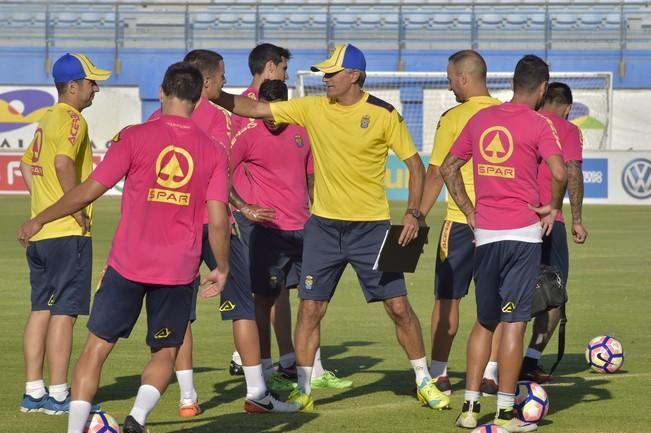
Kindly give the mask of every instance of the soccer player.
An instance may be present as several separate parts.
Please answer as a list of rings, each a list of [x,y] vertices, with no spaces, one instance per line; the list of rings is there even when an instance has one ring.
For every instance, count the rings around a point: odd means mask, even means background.
[[[230,145],[230,117],[226,111],[211,103],[209,99],[218,97],[225,82],[225,68],[222,56],[214,51],[199,49],[188,52],[182,60],[195,67],[200,71],[203,77],[203,84],[200,98],[191,116],[192,120],[221,147],[216,151],[228,153]],[[192,356],[193,342],[191,323],[196,319],[196,303],[199,286],[199,277],[194,284],[194,295],[190,318],[182,345],[179,349],[175,364],[175,372],[180,391],[179,416],[184,417],[190,417],[195,416],[201,412],[193,379],[193,360]],[[214,259],[205,257],[210,253],[207,232],[208,217],[207,210],[203,210],[203,217],[204,232],[203,237],[202,258],[205,263],[209,262],[214,266]],[[150,116],[149,120],[159,119],[162,114],[161,110],[157,110]]]
[[[78,210],[93,202],[125,176],[121,217],[107,261],[107,267],[95,297],[88,327],[90,331],[74,373],[67,433],[83,433],[90,409],[90,403],[97,390],[102,366],[118,339],[128,337],[138,318],[145,296],[147,313],[147,341],[152,357],[144,369],[135,403],[123,426],[122,433],[144,433],[147,416],[157,403],[169,383],[178,349],[182,344],[191,310],[193,293],[192,282],[196,279],[201,251],[202,218],[204,207],[208,207],[210,244],[219,265],[205,277],[207,282],[201,294],[205,297],[215,296],[222,290],[229,271],[228,248],[228,163],[226,155],[212,139],[198,128],[189,117],[201,95],[203,77],[196,68],[186,63],[176,63],[167,69],[161,87],[162,116],[157,120],[125,128],[115,138],[104,159],[85,182],[63,196],[59,201],[24,224],[18,231],[18,239],[26,243],[45,223]]]
[[[550,232],[556,215],[561,207],[567,176],[556,131],[550,121],[535,111],[543,99],[549,78],[548,67],[542,59],[528,54],[517,63],[513,79],[513,97],[511,101],[479,111],[466,125],[441,166],[441,172],[449,192],[467,219],[469,226],[475,230],[475,248],[474,277],[476,292],[477,318],[468,340],[466,386],[462,411],[455,422],[459,427],[476,428],[479,412],[480,382],[490,354],[492,333],[499,322],[502,327],[498,356],[499,384],[495,423],[512,432],[536,430],[538,425],[517,420],[513,413],[515,391],[522,360],[523,338],[530,312],[535,288],[535,281],[540,261],[542,235]],[[537,184],[538,166],[541,158],[547,162],[552,175],[551,211],[541,219],[532,208],[540,203]],[[466,193],[460,169],[472,156],[476,201],[475,207]]]
[[[280,294],[298,285],[302,260],[303,240],[303,228],[309,216],[309,203],[312,197],[313,181],[313,164],[309,141],[306,130],[295,125],[279,124],[269,120],[256,120],[254,125],[242,130],[234,139],[231,151],[231,162],[233,171],[237,171],[242,164],[246,164],[251,187],[249,196],[257,205],[273,210],[273,218],[263,218],[264,214],[254,210],[251,216],[255,222],[250,241],[250,259],[252,287],[255,298],[257,323],[260,335],[262,364],[265,378],[273,390],[278,391],[294,389],[289,379],[296,380],[295,367],[291,363],[294,375],[289,372],[290,368],[281,363],[275,375],[272,365],[269,321],[272,307]],[[333,372],[324,369],[317,349],[311,383],[314,388],[344,388],[352,386],[352,381],[338,378]],[[265,80],[260,87],[259,100],[267,102],[286,101],[288,97],[287,87],[282,80]],[[241,199],[240,208],[248,209],[250,205]],[[238,192],[234,191],[232,195],[239,196]],[[238,185],[234,184],[232,188],[236,190]]]
[[[87,315],[89,311],[92,261],[91,225],[92,205],[73,213],[65,214],[45,225],[42,230],[32,241],[27,249],[27,261],[30,269],[31,309],[24,332],[24,350],[26,385],[20,408],[21,412],[44,412],[51,415],[68,413],[70,398],[67,382],[68,368],[72,348],[73,328],[78,315]],[[81,112],[92,104],[95,93],[99,91],[98,81],[106,80],[112,75],[110,71],[98,68],[84,54],[65,54],[55,62],[52,71],[59,102],[48,110],[39,122],[33,139],[21,161],[20,168],[31,195],[31,216],[34,217],[88,177],[92,170],[92,151],[88,133],[88,126]],[[47,356],[50,385],[48,393],[43,380],[43,364]]]
[[[587,240],[587,233],[582,221],[583,182],[582,165],[582,136],[579,128],[567,120],[573,100],[571,88],[562,82],[549,83],[543,107],[538,111],[553,123],[557,131],[562,147],[562,151],[568,174],[567,191],[569,196],[572,221],[572,236],[575,243],[582,244]],[[523,361],[520,379],[545,383],[550,379],[538,362],[560,319],[561,312],[559,307],[534,317],[531,339]],[[569,269],[569,257],[566,232],[563,214],[559,211],[550,235],[543,237],[542,248],[542,263],[556,268],[560,273],[563,284],[567,284]],[[541,203],[546,204],[551,200],[550,168],[543,162],[539,168],[538,179]]]
[[[249,69],[253,78],[249,86],[242,94],[254,100],[258,100],[260,86],[266,80],[280,80],[284,81],[288,80],[287,69],[291,54],[288,49],[268,43],[261,43],[251,50],[248,60]],[[291,334],[291,312],[288,290],[282,290],[277,298],[272,310],[271,320],[274,326],[279,353],[278,371],[288,377],[296,379],[295,357]],[[252,229],[253,213],[256,209],[253,202],[249,202],[249,206],[241,208],[237,197],[231,197],[231,203],[238,211],[234,212],[234,217],[238,224],[241,239],[248,249],[250,233]],[[246,164],[241,164],[233,170],[232,179],[241,198],[248,199],[251,195],[251,182]],[[232,120],[233,138],[240,130],[257,126],[255,119],[233,115]],[[240,355],[236,350],[233,354],[229,367],[229,371],[231,375],[243,374]],[[269,333],[268,324],[263,324],[262,333]],[[257,214],[264,212],[258,209]]]
[[[468,226],[466,217],[450,197],[447,206],[447,213],[441,229],[435,272],[435,299],[431,319],[432,349],[430,373],[435,380],[438,388],[447,395],[451,395],[451,387],[447,372],[447,364],[453,341],[458,329],[460,300],[467,294],[472,277],[474,249],[474,231]],[[441,117],[437,126],[434,145],[429,163],[420,211],[425,217],[436,201],[443,185],[443,179],[440,173],[440,166],[455,140],[469,119],[480,110],[501,103],[496,99],[491,97],[486,86],[486,63],[478,52],[471,50],[463,50],[450,55],[447,68],[448,86],[460,104],[445,112]],[[475,198],[472,165],[470,161],[461,167],[464,186],[467,193],[473,203]]]
[[[236,114],[259,118],[272,118],[274,122],[296,124],[306,127],[311,142],[315,168],[314,203],[311,216],[305,226],[302,271],[299,286],[300,305],[295,335],[298,381],[298,388],[288,397],[302,409],[313,409],[310,384],[312,365],[320,337],[320,323],[344,269],[349,262],[353,266],[368,302],[381,301],[395,325],[398,340],[415,370],[418,398],[432,408],[443,408],[449,404],[449,398],[438,390],[428,371],[420,324],[408,300],[403,273],[374,272],[373,265],[389,225],[389,209],[384,182],[384,173],[388,150],[392,149],[405,163],[410,174],[408,208],[402,220],[404,227],[399,239],[400,245],[405,245],[417,237],[421,215],[418,209],[424,180],[424,167],[402,118],[394,107],[362,90],[366,75],[366,62],[363,54],[354,44],[337,45],[329,58],[314,66],[312,70],[324,72],[325,96],[306,97],[271,103],[257,102],[245,97],[222,94],[218,103]]]

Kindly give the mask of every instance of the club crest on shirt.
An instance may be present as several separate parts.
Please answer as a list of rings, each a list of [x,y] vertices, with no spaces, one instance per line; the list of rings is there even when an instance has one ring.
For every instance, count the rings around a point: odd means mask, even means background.
[[[361,128],[365,129],[369,127],[370,120],[370,116],[368,115],[363,115],[360,122],[360,128]]]
[[[160,202],[184,206],[189,206],[191,194],[186,192],[172,191],[182,187],[188,183],[192,177],[194,169],[194,162],[189,152],[182,148],[170,145],[161,150],[156,162],[156,183],[163,188],[149,188],[148,201]]]
[[[304,283],[305,290],[308,291],[312,290],[313,285],[314,281],[313,277],[311,275],[307,275],[305,278]]]
[[[479,141],[479,148],[482,158],[490,164],[480,163],[477,164],[477,173],[481,176],[487,176],[507,178],[515,178],[515,167],[503,165],[512,156],[514,148],[514,144],[512,136],[509,130],[502,126],[493,126],[486,129],[481,135]]]
[[[296,146],[301,149],[304,145],[303,139],[301,135],[297,134],[294,138]]]

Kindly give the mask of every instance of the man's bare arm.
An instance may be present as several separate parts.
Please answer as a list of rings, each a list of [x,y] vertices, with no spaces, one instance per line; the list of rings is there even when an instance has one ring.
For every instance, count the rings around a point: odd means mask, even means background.
[[[20,169],[22,176],[29,191],[31,194],[32,188],[32,169],[31,165],[24,163],[21,159],[20,165]]]
[[[588,234],[582,222],[582,208],[584,193],[584,187],[582,165],[582,161],[569,161],[566,163],[567,169],[567,189],[570,203],[572,220],[572,233],[574,242],[581,244],[586,241]]]
[[[444,182],[440,172],[440,167],[435,165],[429,164],[426,175],[424,189],[419,209],[425,218],[435,203],[442,189]]]
[[[214,103],[239,116],[253,118],[266,118],[270,119],[273,118],[269,104],[266,102],[262,102],[240,95],[233,95],[222,91],[219,97],[213,100]]]
[[[462,212],[467,216],[469,225],[474,229],[474,207],[465,189],[460,169],[467,161],[460,159],[449,152],[440,168],[441,174],[450,195]]]

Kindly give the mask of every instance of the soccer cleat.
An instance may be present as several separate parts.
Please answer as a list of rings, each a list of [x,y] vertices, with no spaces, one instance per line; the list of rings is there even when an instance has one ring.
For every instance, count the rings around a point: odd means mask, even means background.
[[[249,413],[268,413],[277,412],[282,413],[291,412],[295,412],[301,409],[297,405],[291,402],[282,402],[271,392],[267,391],[263,397],[259,399],[245,399],[244,410]]]
[[[442,393],[436,386],[434,379],[430,379],[424,378],[420,385],[417,387],[416,393],[419,400],[428,406],[434,409],[445,409],[449,404],[449,397]]]
[[[478,424],[478,420],[480,409],[480,403],[476,401],[465,401],[463,405],[462,411],[457,418],[455,422],[457,426],[470,429],[474,429]]]
[[[277,373],[281,374],[287,378],[288,379],[296,380],[297,379],[297,375],[296,364],[294,363],[288,367],[284,367],[279,363],[276,368]]]
[[[180,401],[179,410],[179,416],[184,417],[193,417],[199,415],[202,411],[198,401],[194,401],[191,399],[184,399]]]
[[[297,383],[291,380],[281,373],[274,373],[267,381],[268,388],[275,392],[290,391],[297,387]]]
[[[520,380],[525,381],[531,381],[535,382],[539,384],[544,384],[551,381],[551,376],[545,372],[545,371],[540,365],[536,365],[530,368],[524,367],[524,363],[520,373]]]
[[[144,426],[140,425],[131,415],[128,415],[125,420],[122,429],[122,433],[148,433]]]
[[[498,412],[493,422],[495,424],[505,429],[510,433],[517,432],[529,432],[537,430],[537,424],[533,423],[529,423],[518,419],[519,418],[514,417],[513,409],[508,410],[504,409],[498,409]]]
[[[244,371],[242,365],[232,360],[231,359],[229,366],[229,374],[232,376],[240,376],[244,375]]]
[[[448,396],[452,394],[451,384],[447,375],[436,377],[435,384],[439,391]]]
[[[346,388],[352,387],[353,383],[351,380],[343,379],[337,377],[334,372],[326,370],[321,376],[311,378],[311,387],[316,389],[327,388],[341,389]]]
[[[48,400],[48,395],[46,392],[41,398],[37,399],[27,394],[24,394],[20,407],[20,411],[24,413],[37,412],[42,412],[44,408],[47,398]]]
[[[314,409],[314,402],[310,395],[306,394],[298,389],[294,389],[289,395],[287,402],[294,405],[298,411],[299,410],[310,411]]]
[[[492,379],[482,378],[480,386],[480,389],[479,389],[483,396],[496,396],[498,391],[498,387],[497,383],[493,380]]]

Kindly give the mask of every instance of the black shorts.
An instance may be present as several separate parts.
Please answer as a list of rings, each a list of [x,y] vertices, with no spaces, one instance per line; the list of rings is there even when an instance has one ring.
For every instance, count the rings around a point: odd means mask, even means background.
[[[89,314],[92,267],[92,241],[90,237],[76,236],[68,236],[30,242],[27,248],[26,255],[30,271],[31,299],[31,311],[48,311],[54,315],[85,315]]]
[[[87,326],[90,331],[97,336],[111,343],[115,343],[119,338],[128,338],[139,317],[143,301],[146,295],[147,327],[146,342],[151,348],[170,347],[178,347],[182,345],[189,317],[192,300],[192,284],[180,285],[169,285],[149,284],[131,281],[123,277],[109,265],[106,270],[95,295],[91,314]]]
[[[377,301],[407,295],[404,274],[374,271],[373,267],[374,263],[390,225],[389,221],[358,222],[328,219],[312,215],[307,222],[304,229],[304,239],[303,260],[299,296],[303,299],[323,301],[329,301],[333,295],[338,282],[347,264],[351,264],[357,275],[367,302]]]
[[[466,224],[446,220],[443,224],[440,235],[438,251],[436,259],[435,278],[435,295],[437,299],[460,299],[467,295],[473,273],[473,262],[475,246],[474,239],[474,234],[471,228]]]
[[[297,286],[300,278],[303,247],[303,230],[286,231],[265,227],[261,225],[256,225],[251,233],[250,246],[250,262],[252,289],[254,294],[272,297],[278,296],[282,289]]]
[[[569,273],[569,256],[566,229],[564,222],[555,221],[550,236],[543,236],[541,263],[547,265],[555,267],[559,271],[564,285],[566,285]]]
[[[475,253],[474,272],[477,312],[478,321],[485,325],[495,325],[501,321],[506,322],[518,322],[530,320],[537,273],[539,268],[541,252],[541,244],[507,240],[494,242],[478,246]]]

